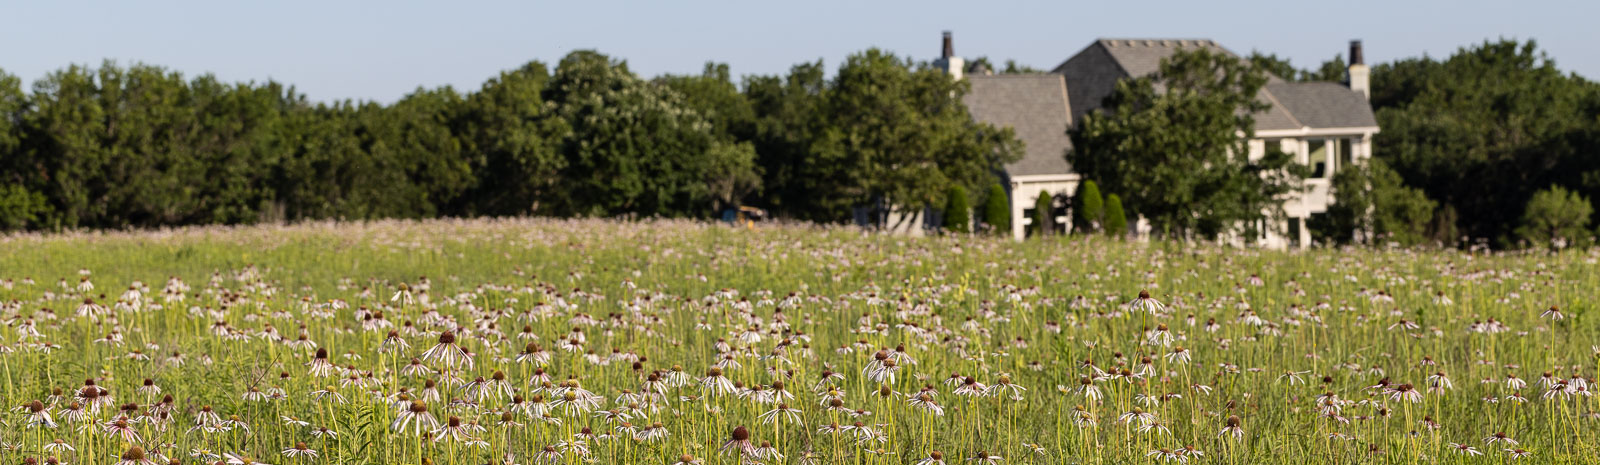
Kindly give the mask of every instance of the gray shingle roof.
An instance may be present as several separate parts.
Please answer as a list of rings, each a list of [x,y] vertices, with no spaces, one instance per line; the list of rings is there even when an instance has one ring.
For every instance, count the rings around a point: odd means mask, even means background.
[[[1264,88],[1258,94],[1257,101],[1264,101],[1269,104],[1269,108],[1254,115],[1255,123],[1255,130],[1274,130],[1299,129],[1303,127],[1301,123],[1285,106],[1278,102],[1272,93]]]
[[[1025,146],[1025,153],[1022,159],[1004,167],[1011,176],[1028,175],[1068,174],[1072,171],[1064,156],[1071,143],[1066,133],[1071,123],[1069,102],[1064,77],[1058,74],[1027,74],[1023,75],[976,75],[967,77],[972,89],[963,99],[974,119],[1001,127],[1012,127]]]
[[[1143,76],[1152,74],[1159,70],[1160,62],[1180,50],[1204,49],[1237,58],[1238,55],[1208,39],[1100,39],[1095,44],[1104,48],[1128,76]],[[1268,76],[1271,81],[1282,81],[1276,76]]]
[[[1102,100],[1111,93],[1117,80],[1148,75],[1159,71],[1160,61],[1181,50],[1205,49],[1235,57],[1239,56],[1208,39],[1100,39],[1052,70],[1066,76],[1073,106],[1071,115],[1076,121],[1085,113],[1099,107]],[[1257,130],[1377,126],[1369,104],[1358,94],[1341,85],[1333,83],[1289,83],[1274,75],[1270,75],[1260,98],[1270,104],[1270,109],[1255,115]]]
[[[1265,90],[1298,121],[1304,126],[1315,128],[1333,128],[1372,127],[1378,125],[1368,100],[1362,95],[1339,83],[1325,82],[1304,82],[1300,83],[1280,83],[1268,84]]]

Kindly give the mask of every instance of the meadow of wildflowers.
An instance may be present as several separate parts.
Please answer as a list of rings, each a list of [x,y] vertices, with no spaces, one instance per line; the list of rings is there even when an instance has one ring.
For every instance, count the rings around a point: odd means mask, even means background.
[[[1454,463],[1600,463],[1600,402],[1591,394],[1600,354],[1592,312],[1600,284],[1594,252],[1556,254],[1327,250],[1292,253],[1205,246],[1078,239],[1022,242],[977,238],[913,238],[863,234],[855,229],[776,225],[756,230],[678,221],[475,220],[243,227],[0,238],[0,358],[4,363],[0,463],[167,464],[685,464]]]

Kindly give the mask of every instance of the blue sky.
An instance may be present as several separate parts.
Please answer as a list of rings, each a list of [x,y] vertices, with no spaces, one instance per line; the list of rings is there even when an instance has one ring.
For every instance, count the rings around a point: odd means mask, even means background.
[[[1099,37],[1212,38],[1238,53],[1260,50],[1289,58],[1304,69],[1345,51],[1350,39],[1364,40],[1368,64],[1419,55],[1447,56],[1459,47],[1501,37],[1537,40],[1562,69],[1593,78],[1600,75],[1600,34],[1593,32],[1600,1],[1277,1],[1148,0],[1079,2],[885,1],[667,1],[455,2],[269,1],[69,1],[15,2],[0,6],[0,68],[29,82],[71,63],[98,65],[104,59],[162,65],[191,77],[208,71],[227,81],[278,81],[292,84],[313,100],[366,99],[390,103],[420,86],[475,89],[496,72],[536,59],[552,64],[571,49],[592,48],[623,59],[640,75],[698,72],[707,60],[729,63],[735,75],[783,73],[796,62],[824,59],[830,70],[852,52],[875,46],[922,60],[936,58],[941,30],[954,31],[956,54],[971,58],[984,54],[999,63],[1008,57],[1039,68],[1051,68]]]

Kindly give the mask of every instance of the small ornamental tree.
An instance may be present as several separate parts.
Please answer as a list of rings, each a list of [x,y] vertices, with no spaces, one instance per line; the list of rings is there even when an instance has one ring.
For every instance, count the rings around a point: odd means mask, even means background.
[[[1049,192],[1041,190],[1037,198],[1033,218],[1033,223],[1038,229],[1040,237],[1044,237],[1053,233],[1054,217],[1052,213],[1053,199]]]
[[[1516,231],[1518,237],[1535,247],[1543,246],[1557,249],[1587,241],[1590,233],[1586,228],[1593,210],[1588,200],[1576,192],[1569,191],[1559,186],[1553,186],[1548,189],[1537,192],[1529,201],[1524,212],[1521,226]]]
[[[946,205],[944,209],[943,226],[946,231],[952,233],[970,233],[971,214],[968,197],[964,188],[960,186],[953,186],[948,191]]]
[[[1115,194],[1106,195],[1105,208],[1105,217],[1104,230],[1107,235],[1114,237],[1123,237],[1127,231],[1127,221],[1120,197]]]
[[[1073,220],[1077,228],[1084,233],[1092,233],[1099,229],[1103,220],[1104,208],[1103,199],[1096,182],[1089,180],[1079,185],[1077,194],[1073,198],[1074,203]]]
[[[49,211],[48,199],[42,194],[35,192],[31,192],[19,185],[12,184],[0,187],[0,230],[21,230],[30,226],[39,226],[39,222]]]
[[[1009,204],[1005,189],[998,182],[991,186],[985,200],[985,223],[989,225],[995,234],[1008,234],[1011,227],[1011,220]]]

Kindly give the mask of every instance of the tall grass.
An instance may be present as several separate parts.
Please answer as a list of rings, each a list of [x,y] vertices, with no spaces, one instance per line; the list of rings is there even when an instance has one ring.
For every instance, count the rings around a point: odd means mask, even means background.
[[[1597,463],[1591,376],[1600,360],[1590,308],[1599,285],[1593,253],[1532,254],[1343,250],[1298,253],[1085,239],[1015,242],[974,238],[911,238],[862,234],[854,229],[789,226],[749,230],[686,222],[500,220],[360,223],[8,237],[0,241],[5,353],[3,399],[13,408],[0,432],[0,462],[140,463],[138,459],[275,463],[839,463],[937,463],[982,463],[978,456],[1013,463],[1413,463]],[[419,397],[441,428],[395,427]],[[423,355],[450,339],[469,354],[470,367]],[[713,366],[739,386],[733,395],[705,387]],[[113,398],[91,414],[86,390]],[[531,342],[550,354],[548,362],[522,356]],[[333,366],[316,370],[319,347]],[[132,434],[116,435],[122,416]],[[430,372],[407,370],[414,358]],[[1512,389],[1509,374],[1528,383]]]

